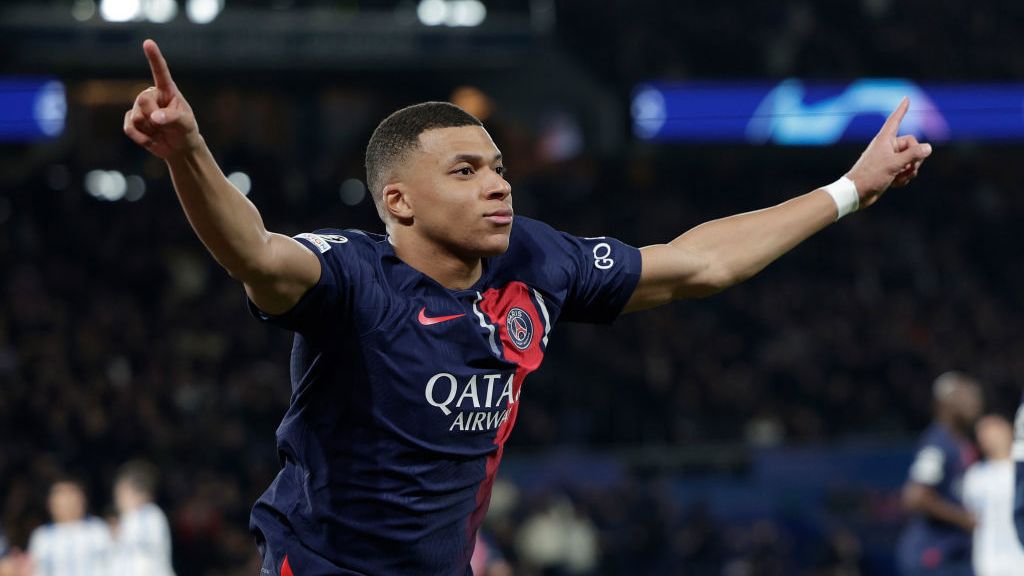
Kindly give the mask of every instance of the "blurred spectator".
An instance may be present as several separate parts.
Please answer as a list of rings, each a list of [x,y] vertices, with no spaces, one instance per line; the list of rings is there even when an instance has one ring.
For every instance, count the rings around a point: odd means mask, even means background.
[[[171,560],[171,536],[167,519],[163,511],[153,502],[157,483],[157,470],[152,464],[138,459],[124,464],[119,471],[114,484],[114,502],[119,515],[114,535],[113,562],[112,576],[174,576]]]
[[[109,576],[110,570],[111,536],[107,525],[102,519],[87,515],[87,502],[83,486],[78,480],[67,478],[54,482],[50,490],[48,506],[53,522],[38,528],[32,534],[29,545],[29,552],[34,568],[34,576],[63,576],[78,574],[84,576]]]
[[[906,576],[930,575],[971,576],[971,535],[977,521],[962,505],[962,486],[964,473],[976,458],[975,450],[968,439],[982,408],[981,391],[977,382],[963,373],[948,372],[938,376],[933,385],[935,423],[923,434],[919,450],[911,468],[903,496],[904,505],[912,517],[901,539],[899,550],[901,569]]]
[[[589,518],[579,512],[566,496],[557,495],[543,505],[524,521],[517,538],[517,547],[520,557],[526,565],[536,568],[540,574],[553,576],[562,575],[580,575],[593,574],[598,567],[599,551],[596,530]]]
[[[476,542],[471,562],[471,568],[474,576],[512,576],[513,572],[511,566],[502,554],[500,550],[486,534],[484,530],[480,530],[477,535]]]
[[[1016,536],[1012,518],[1014,502],[1014,470],[1011,455],[1013,432],[1011,425],[1005,418],[997,415],[983,417],[977,424],[976,433],[979,447],[986,460],[973,465],[968,469],[964,479],[964,503],[977,519],[978,525],[973,536],[973,564],[976,576],[1024,576],[1024,548]]]

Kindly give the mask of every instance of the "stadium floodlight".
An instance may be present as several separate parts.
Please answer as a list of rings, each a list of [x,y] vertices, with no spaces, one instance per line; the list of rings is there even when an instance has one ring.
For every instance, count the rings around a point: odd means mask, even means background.
[[[78,21],[83,22],[90,20],[96,13],[97,8],[94,0],[75,0],[71,8],[72,17]]]
[[[186,4],[186,13],[188,18],[193,22],[199,24],[208,24],[215,20],[224,8],[224,0],[189,0]]]
[[[355,206],[362,202],[366,194],[366,187],[361,180],[355,178],[345,179],[341,186],[340,193],[340,198],[343,203],[348,206]]]
[[[227,177],[228,181],[236,187],[244,196],[248,196],[251,190],[251,179],[245,172],[237,171],[232,173]]]
[[[448,3],[443,0],[421,0],[417,8],[417,15],[421,23],[427,26],[438,26],[444,23],[447,19],[449,8]]]
[[[126,189],[124,199],[129,202],[135,202],[141,199],[145,194],[146,188],[145,181],[140,175],[130,175],[126,177]]]
[[[174,0],[143,0],[142,9],[144,15],[147,20],[156,23],[167,23],[174,19],[178,11],[178,3]]]
[[[449,1],[448,16],[446,24],[450,26],[473,27],[479,26],[486,18],[487,11],[485,5],[479,0],[453,0]]]
[[[84,184],[87,192],[95,198],[106,201],[116,201],[121,200],[125,196],[127,189],[127,181],[125,177],[121,172],[114,170],[109,171],[99,170],[93,170],[86,174]]]
[[[110,22],[126,22],[140,19],[142,6],[140,0],[102,0],[99,9],[100,14],[103,19]]]
[[[479,26],[486,18],[487,13],[486,6],[479,0],[421,0],[417,8],[417,15],[421,23],[427,26],[472,27]]]

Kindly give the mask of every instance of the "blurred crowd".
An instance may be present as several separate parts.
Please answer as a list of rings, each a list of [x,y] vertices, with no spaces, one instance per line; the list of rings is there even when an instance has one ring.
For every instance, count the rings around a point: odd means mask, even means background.
[[[170,522],[179,574],[256,574],[255,549],[247,531],[249,508],[277,472],[273,433],[287,405],[290,335],[249,319],[241,290],[206,254],[179,210],[165,170],[119,134],[124,106],[72,111],[71,137],[54,149],[17,151],[0,191],[0,550],[26,547],[33,529],[47,522],[47,488],[68,473],[83,478],[92,514],[110,516],[116,468],[131,458],[144,457],[158,465],[162,480],[156,495]],[[942,146],[909,189],[892,191],[865,214],[856,214],[799,248],[750,282],[707,300],[621,318],[614,327],[558,326],[545,367],[528,381],[510,452],[552,447],[683,446],[715,441],[754,446],[825,442],[849,436],[913,437],[929,421],[931,378],[950,368],[969,370],[981,380],[989,407],[1005,413],[1017,404],[1024,378],[1019,221],[1024,205],[1016,147]],[[1001,2],[972,7],[963,32],[991,40],[969,55],[948,42],[944,25],[959,17],[932,3],[871,0],[838,3],[831,11],[806,2],[750,3],[765,24],[747,33],[729,4],[702,7],[698,26],[683,11],[658,19],[650,2],[558,2],[565,46],[624,92],[633,80],[653,77],[900,74],[932,78],[1020,76],[1021,58],[988,58],[1014,49],[1022,38],[1005,30],[1023,8]],[[556,158],[544,154],[544,132],[504,114],[499,97],[488,126],[508,160],[517,211],[582,236],[609,234],[636,245],[663,242],[708,219],[765,206],[834,181],[855,161],[858,148],[808,149],[625,146],[614,157],[574,148]],[[653,480],[640,478],[589,494],[555,489],[526,495],[489,523],[491,543],[524,574],[671,573],[796,574],[795,529],[784,529],[774,520],[723,526],[705,506],[681,507]],[[251,195],[272,230],[292,234],[327,226],[382,229],[367,195],[338,198],[340,181],[362,177],[362,148],[376,120],[405,102],[327,89],[312,96],[215,85],[190,97],[208,140],[226,171],[246,170],[253,184]],[[801,550],[800,574],[862,574],[859,536],[840,526]],[[144,175],[147,193],[137,202],[102,202],[83,192],[82,174],[95,167],[115,167]],[[866,47],[856,37],[869,29],[877,41]],[[710,45],[723,53],[705,60]],[[932,58],[917,58],[925,45]]]

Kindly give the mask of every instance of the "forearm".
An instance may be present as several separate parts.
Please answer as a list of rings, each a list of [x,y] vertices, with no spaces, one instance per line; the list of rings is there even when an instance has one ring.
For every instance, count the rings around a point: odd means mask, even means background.
[[[905,489],[903,497],[905,508],[911,512],[922,514],[932,519],[956,526],[968,532],[973,531],[975,524],[974,517],[964,508],[956,503],[947,500],[938,495],[933,489],[922,486],[912,484]]]
[[[956,504],[937,497],[926,499],[921,508],[921,512],[932,518],[958,527],[968,532],[974,529],[975,522],[973,517],[967,510]]]
[[[167,162],[178,198],[191,225],[200,239],[215,259],[234,277],[244,282],[256,275],[260,274],[261,264],[270,245],[270,236],[256,207],[229,182],[222,172],[205,143],[200,139],[200,143],[187,152],[168,158]]]
[[[701,271],[702,276],[686,280],[717,291],[746,280],[806,239],[835,221],[837,213],[836,204],[826,192],[819,189],[769,208],[711,221],[693,228],[672,241],[669,245],[699,256],[706,264]]]

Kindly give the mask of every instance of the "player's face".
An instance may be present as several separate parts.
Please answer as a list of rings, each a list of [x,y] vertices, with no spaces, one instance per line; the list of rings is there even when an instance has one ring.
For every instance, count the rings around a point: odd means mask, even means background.
[[[77,485],[71,482],[59,482],[51,488],[48,501],[48,508],[54,520],[59,523],[76,521],[85,517],[85,495]]]
[[[407,201],[412,209],[414,226],[419,234],[463,258],[490,257],[507,251],[513,216],[512,210],[511,187],[504,177],[504,167],[501,154],[487,132],[482,127],[467,126],[429,130],[420,135],[420,150],[410,154],[403,178]]]
[[[114,501],[116,509],[120,514],[132,510],[135,499],[135,492],[129,482],[122,480],[118,480],[114,486]]]
[[[958,418],[964,427],[969,427],[973,426],[980,416],[983,409],[983,403],[980,389],[975,384],[962,384],[957,388],[953,399]]]

